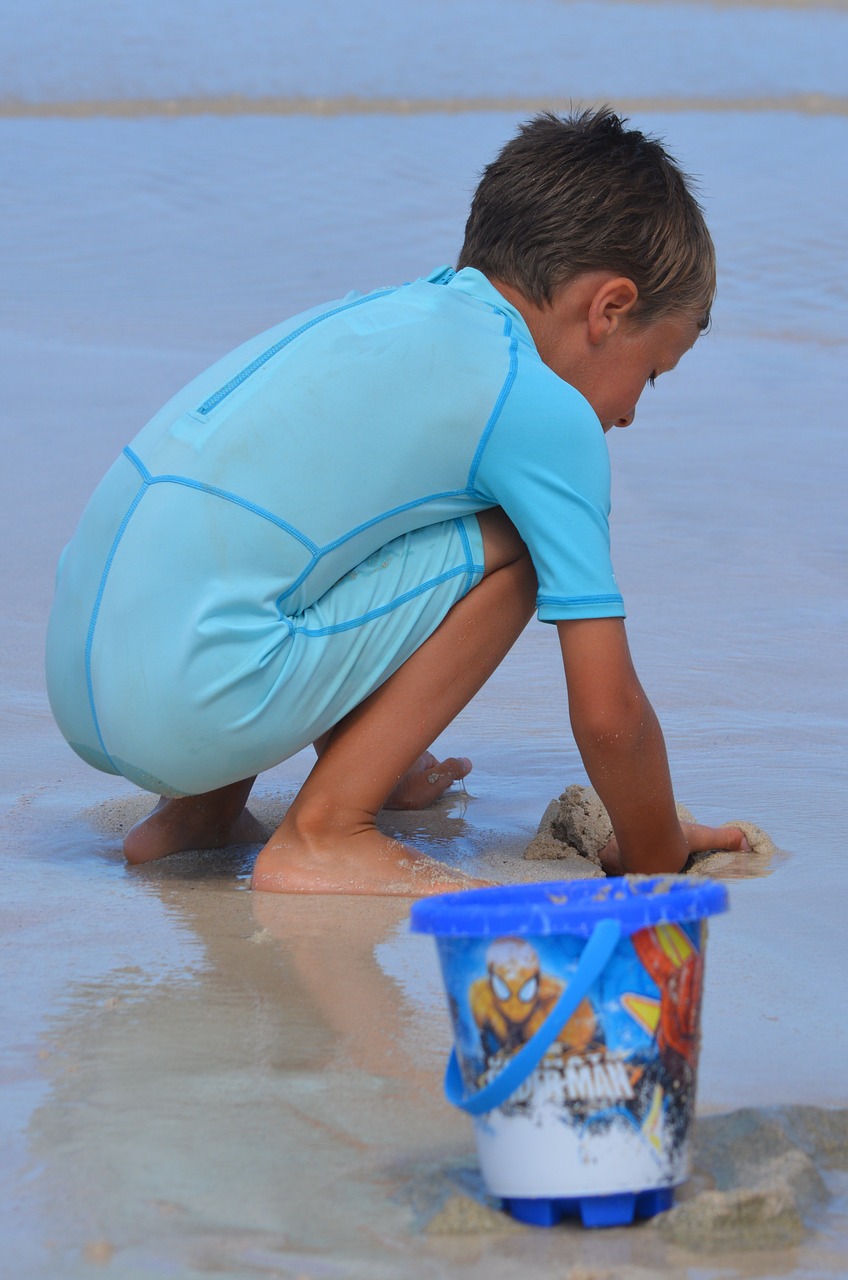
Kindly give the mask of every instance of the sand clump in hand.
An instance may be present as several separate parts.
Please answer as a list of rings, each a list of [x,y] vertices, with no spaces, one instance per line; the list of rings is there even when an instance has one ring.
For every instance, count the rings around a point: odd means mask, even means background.
[[[599,854],[613,834],[611,821],[597,793],[592,788],[571,784],[557,800],[552,800],[545,810],[537,831],[524,853],[525,860],[555,860],[566,865],[557,867],[558,876],[566,878],[603,877]],[[691,874],[705,874],[738,865],[741,858],[751,865],[751,870],[761,870],[776,853],[775,847],[766,833],[749,821],[734,821],[721,825],[733,825],[742,830],[751,846],[751,853],[719,851],[693,855],[685,870]],[[691,811],[682,804],[676,804],[677,814],[681,822],[697,821]]]

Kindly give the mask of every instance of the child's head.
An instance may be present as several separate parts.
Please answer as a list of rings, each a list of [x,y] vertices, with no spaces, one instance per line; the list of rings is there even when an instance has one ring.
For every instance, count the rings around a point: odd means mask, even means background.
[[[625,126],[625,122],[607,108],[561,117],[545,112],[528,121],[485,170],[473,199],[458,267],[472,266],[512,287],[539,307],[551,302],[556,291],[583,273],[608,270],[632,280],[639,290],[633,319],[646,323],[674,314],[695,315],[701,328],[706,328],[715,291],[715,252],[703,215],[682,173],[660,142]]]

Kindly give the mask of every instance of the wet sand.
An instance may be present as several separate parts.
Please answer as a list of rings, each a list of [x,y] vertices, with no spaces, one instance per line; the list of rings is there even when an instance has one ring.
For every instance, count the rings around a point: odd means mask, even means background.
[[[223,96],[206,96],[52,101],[44,102],[0,101],[0,119],[140,119],[152,117],[177,118],[200,116],[294,116],[321,117],[386,115],[390,116],[447,115],[496,112],[522,118],[543,110],[568,112],[574,100],[548,94],[539,96],[389,97],[334,96],[304,97],[252,96],[232,94]],[[786,111],[808,115],[845,115],[848,111],[848,96],[816,92],[735,98],[724,96],[623,97],[615,92],[597,95],[622,114],[714,112],[751,113]]]
[[[440,1085],[451,1034],[432,941],[407,933],[408,902],[373,899],[290,898],[248,891],[255,847],[184,855],[128,870],[120,857],[120,837],[151,799],[68,761],[48,725],[43,723],[41,788],[23,792],[4,825],[4,842],[15,867],[5,935],[14,945],[15,1000],[6,1012],[17,1041],[5,1051],[5,1175],[14,1185],[15,1218],[8,1235],[23,1276],[79,1276],[106,1262],[124,1278],[160,1273],[310,1276],[499,1277],[563,1275],[575,1280],[843,1274],[848,1225],[842,1026],[811,974],[834,959],[829,938],[813,941],[799,885],[812,879],[802,867],[794,885],[780,883],[801,860],[796,853],[764,878],[731,882],[731,912],[711,923],[699,1097],[702,1116],[693,1175],[673,1216],[632,1229],[590,1234],[567,1222],[550,1233],[521,1227],[504,1218],[479,1182],[470,1121],[451,1112]],[[546,783],[525,760],[508,769],[506,750],[487,741],[488,710],[516,708],[548,648],[548,628],[534,629],[451,735],[481,748],[476,777],[427,814],[386,815],[385,825],[452,864],[503,879],[536,878],[550,867],[521,858]],[[310,763],[305,755],[264,778],[255,809],[263,822],[275,823]],[[768,943],[782,912],[790,912],[807,954]],[[786,1136],[768,1108],[810,1106]],[[721,1112],[755,1109],[727,1120]]]
[[[470,1122],[455,1115],[442,1098],[441,1079],[450,1033],[431,939],[407,934],[408,903],[396,900],[286,897],[248,892],[253,848],[182,855],[128,871],[119,857],[119,836],[146,803],[130,792],[58,821],[55,800],[16,822],[28,876],[15,915],[18,959],[30,962],[18,975],[17,1054],[6,1053],[6,1127],[11,1103],[26,1125],[17,1135],[16,1216],[10,1239],[22,1276],[81,1275],[107,1261],[118,1274],[368,1276],[544,1277],[555,1271],[571,1279],[721,1276],[841,1275],[848,1219],[848,1109],[769,1108],[767,1072],[746,1077],[735,1042],[740,1029],[713,1007],[721,995],[718,969],[733,951],[734,914],[714,920],[708,952],[708,1005],[701,1075],[702,1112],[725,1091],[752,1110],[699,1122],[694,1172],[673,1214],[636,1228],[590,1234],[567,1222],[550,1233],[514,1225],[486,1195],[478,1176]],[[772,974],[748,987],[742,1014],[762,1068],[765,1018],[772,1017],[783,1061],[770,1084],[782,1103],[822,1098],[822,1075],[802,1074],[787,1037],[806,1019],[771,1014]],[[468,813],[475,801],[462,796],[417,821],[451,860],[522,874],[527,866],[505,840],[496,851],[486,836],[469,835]],[[265,793],[257,808],[273,821],[291,788],[280,776],[282,796]],[[51,964],[39,959],[48,938]]]
[[[396,4],[382,23],[371,5],[319,5],[295,17],[259,0],[245,6],[149,6],[116,25],[114,8],[95,4],[57,39],[58,0],[11,15],[1,61],[0,152],[10,191],[2,238],[0,552],[4,579],[0,845],[7,869],[0,925],[0,1231],[15,1280],[229,1276],[610,1280],[840,1277],[848,1265],[848,1178],[843,1165],[848,1027],[840,1002],[848,950],[843,920],[848,881],[841,833],[846,777],[844,434],[848,329],[845,224],[844,14],[839,7],[531,4],[480,10],[472,0],[431,11]],[[408,903],[360,899],[286,900],[248,891],[254,848],[185,855],[131,870],[120,859],[120,834],[153,800],[82,765],[58,738],[43,694],[41,655],[55,563],[91,489],[125,442],[168,396],[224,349],[313,302],[419,274],[453,257],[476,173],[516,124],[510,102],[604,97],[614,52],[623,54],[613,87],[700,179],[722,266],[713,332],[642,404],[636,426],[612,441],[614,553],[637,667],[665,727],[678,797],[705,822],[749,818],[771,834],[781,854],[749,878],[737,859],[725,866],[732,908],[711,923],[704,1007],[696,1173],[665,1223],[595,1234],[567,1225],[547,1233],[512,1226],[481,1196],[470,1125],[443,1102],[440,1079],[451,1035],[432,941],[407,933]],[[558,876],[564,868],[521,858],[549,801],[585,777],[571,739],[555,636],[534,623],[491,684],[443,737],[438,749],[475,760],[467,785],[426,815],[386,815],[386,827],[453,865],[499,880]],[[260,780],[257,809],[273,824],[310,766],[304,754]],[[199,99],[241,97],[239,112],[122,117],[114,104]],[[366,101],[380,109],[259,115],[241,108],[263,95],[281,102]],[[72,118],[67,103],[113,104],[110,118]]]

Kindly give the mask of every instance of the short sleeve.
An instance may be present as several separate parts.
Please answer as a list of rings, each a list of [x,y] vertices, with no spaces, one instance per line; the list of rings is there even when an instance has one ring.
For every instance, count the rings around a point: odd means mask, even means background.
[[[551,622],[572,618],[623,617],[625,610],[611,564],[609,531],[610,471],[606,440],[596,415],[582,395],[535,359],[527,370],[518,369],[498,416],[489,426],[479,449],[473,483],[478,495],[503,508],[527,544],[538,578],[537,608],[539,620]]]

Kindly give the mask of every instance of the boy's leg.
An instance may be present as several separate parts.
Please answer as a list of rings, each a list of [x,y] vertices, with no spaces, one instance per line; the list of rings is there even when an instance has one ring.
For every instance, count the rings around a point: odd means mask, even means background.
[[[277,831],[258,856],[252,887],[273,892],[324,892],[418,896],[467,886],[468,879],[383,835],[376,827],[376,814],[411,769],[416,787],[427,788],[426,764],[416,780],[414,767],[428,746],[468,702],[502,661],[531,616],[536,592],[535,576],[526,549],[509,521],[500,510],[480,514],[486,568],[483,580],[455,605],[437,630],[391,677],[338,724],[326,740],[318,760]]]
[[[177,798],[162,797],[151,813],[132,827],[123,841],[123,850],[128,862],[137,864],[191,849],[211,849],[246,843],[256,843],[265,839],[266,830],[245,807],[255,779],[251,777],[200,795]],[[429,752],[425,752],[404,775],[383,806],[394,809],[418,809],[431,805],[456,781],[466,776],[472,767],[469,760],[450,758],[440,762]],[[331,735],[327,734],[315,744],[319,755]]]
[[[429,749],[423,753],[405,773],[384,802],[382,808],[393,810],[413,810],[429,807],[455,782],[467,776],[473,767],[470,759],[449,757],[440,762]],[[332,730],[314,742],[316,754],[320,756],[332,735]]]
[[[123,841],[123,850],[128,862],[135,864],[155,860],[184,850],[220,848],[245,843],[256,843],[265,839],[266,831],[245,806],[255,779],[252,777],[197,796],[174,798],[162,797],[151,813],[132,827]],[[470,760],[451,758],[439,762],[430,752],[424,752],[401,779],[385,802],[384,808],[405,810],[425,808],[437,801],[451,785],[467,775],[471,768]],[[330,734],[315,744],[319,754]]]
[[[128,862],[135,864],[153,860],[184,850],[218,848],[234,844],[257,842],[265,837],[265,830],[245,806],[255,778],[251,777],[204,794],[175,799],[163,797],[151,813],[131,828],[123,842],[123,850]]]

